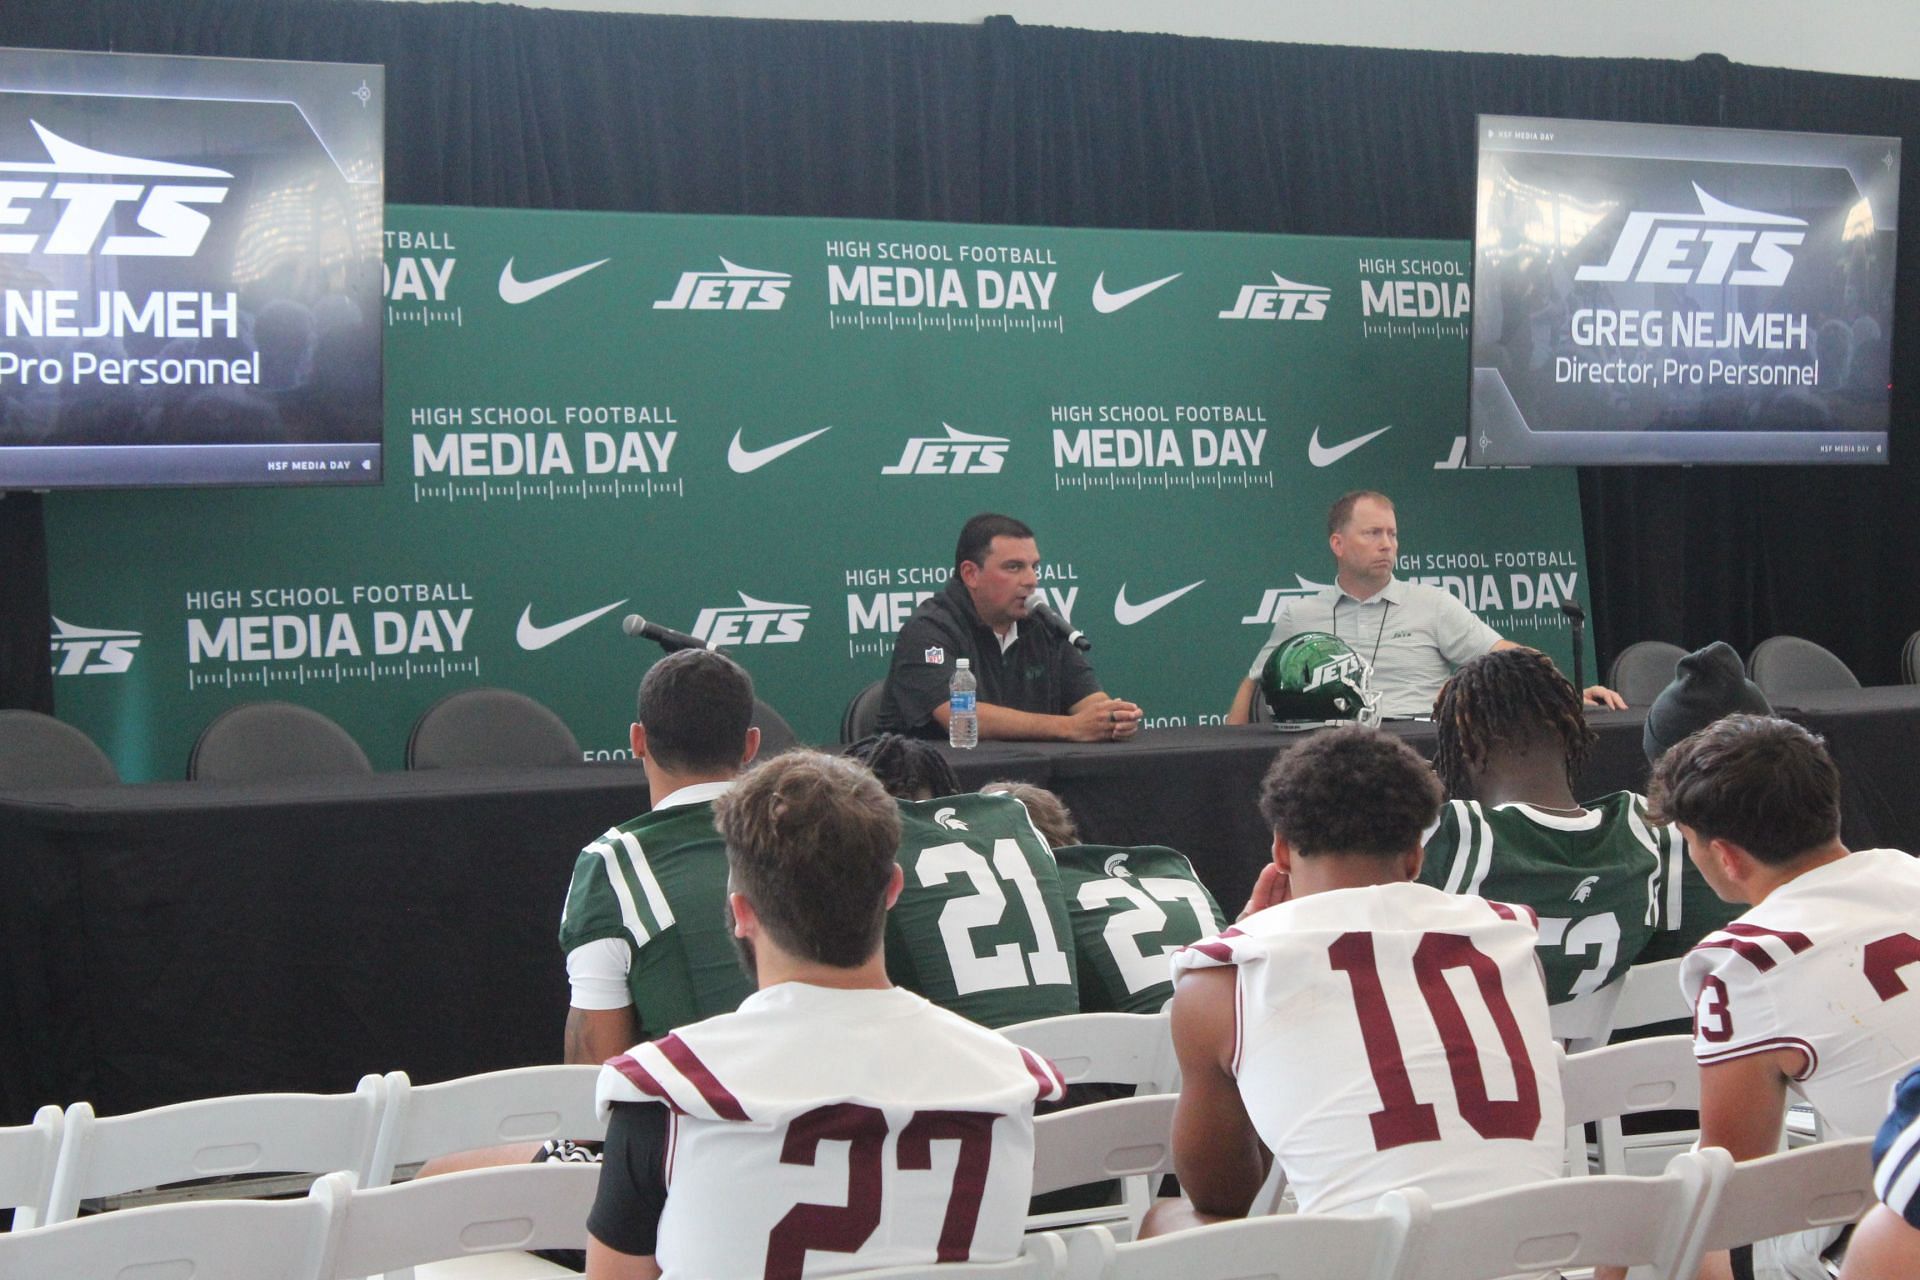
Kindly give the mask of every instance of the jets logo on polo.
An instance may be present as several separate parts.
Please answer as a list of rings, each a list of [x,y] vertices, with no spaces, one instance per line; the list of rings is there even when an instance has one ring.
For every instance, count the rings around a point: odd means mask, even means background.
[[[756,599],[743,592],[736,592],[741,602],[739,606],[704,608],[699,613],[692,634],[715,649],[729,645],[748,645],[794,643],[800,642],[811,610],[809,605],[769,602]]]
[[[999,474],[1002,470],[1011,439],[963,432],[943,422],[944,436],[911,437],[897,462],[880,468],[883,475],[968,475]]]
[[[1790,248],[1804,242],[1804,231],[1768,230],[1762,228],[1807,227],[1805,219],[1743,208],[1715,199],[1696,183],[1692,185],[1700,212],[1634,212],[1628,215],[1605,263],[1578,267],[1574,276],[1579,282],[1775,286],[1783,285],[1794,261]]]
[[[672,295],[652,303],[654,309],[709,311],[764,311],[781,309],[793,279],[790,273],[741,266],[721,257],[721,271],[689,271],[682,274]]]
[[[1222,320],[1291,320],[1316,321],[1324,319],[1332,291],[1330,287],[1292,281],[1276,272],[1270,272],[1275,283],[1246,285],[1241,288],[1234,305],[1218,313]]]
[[[80,627],[56,618],[51,636],[52,673],[61,676],[119,674],[129,671],[143,634],[136,631]]]
[[[1312,596],[1327,589],[1331,585],[1313,582],[1296,573],[1296,588],[1266,588],[1257,609],[1240,620],[1245,625],[1269,625],[1276,621],[1281,611],[1290,599]]]
[[[231,187],[206,180],[234,177],[222,169],[154,160],[97,150],[66,140],[33,120],[29,122],[45,148],[47,160],[0,160],[0,173],[28,176],[3,183],[0,199],[0,227],[19,227],[35,221],[36,207],[53,210],[51,230],[44,234],[11,230],[0,233],[0,253],[87,256],[193,257],[212,223],[197,206],[222,204]],[[109,228],[137,226],[149,235],[108,234]],[[105,182],[74,181],[87,178],[113,179]]]

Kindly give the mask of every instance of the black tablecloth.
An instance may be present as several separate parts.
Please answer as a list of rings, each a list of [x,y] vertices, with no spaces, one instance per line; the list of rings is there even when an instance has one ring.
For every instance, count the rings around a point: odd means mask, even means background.
[[[363,1072],[404,1068],[422,1081],[559,1058],[568,992],[556,939],[560,909],[576,851],[604,829],[646,810],[646,778],[636,766],[603,765],[529,770],[463,770],[257,786],[181,783],[0,795],[0,852],[8,889],[0,899],[0,994],[11,1033],[0,1039],[0,1086],[9,1124],[27,1120],[37,1105],[90,1099],[101,1112],[118,1113],[195,1097],[247,1091],[349,1089]]]
[[[567,991],[556,926],[574,856],[589,839],[646,808],[644,775],[630,765],[524,770],[448,771],[259,786],[184,783],[1,794],[0,1011],[14,1033],[0,1039],[0,1123],[23,1123],[40,1103],[89,1099],[105,1114],[235,1091],[348,1089],[362,1073],[402,1068],[421,1081],[559,1059]],[[1169,844],[1187,853],[1230,915],[1240,908],[1271,843],[1254,798],[1273,755],[1298,738],[1259,726],[1152,730],[1125,744],[990,744],[951,756],[967,786],[1006,776],[1048,785],[1066,800],[1090,841]],[[1912,786],[1909,745],[1920,729],[1920,689],[1808,697],[1793,713],[1829,736],[1848,783],[1848,841],[1920,847],[1920,787]],[[1593,714],[1600,742],[1576,790],[1586,797],[1645,783],[1639,712]],[[1416,722],[1389,726],[1430,754],[1434,727]]]

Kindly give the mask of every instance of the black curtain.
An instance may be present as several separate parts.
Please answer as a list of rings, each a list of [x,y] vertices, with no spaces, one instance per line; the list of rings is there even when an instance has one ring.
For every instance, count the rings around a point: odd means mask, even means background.
[[[1032,28],[995,18],[978,27],[606,15],[461,3],[404,4],[330,0],[67,0],[0,11],[0,45],[377,62],[388,66],[388,197],[395,202],[676,212],[801,215],[1463,239],[1471,233],[1474,114],[1487,112],[1903,136],[1905,205],[1920,209],[1920,83],[1738,66],[1711,54],[1688,62],[1387,51]],[[1580,485],[1601,660],[1635,639],[1728,640],[1744,651],[1771,633],[1801,634],[1834,648],[1868,683],[1896,680],[1900,644],[1920,623],[1909,566],[1920,563],[1920,524],[1898,516],[1920,473],[1913,374],[1920,369],[1920,257],[1912,213],[1897,286],[1893,462],[1887,468],[1628,468],[1583,470]],[[46,649],[9,641],[46,632],[45,552],[33,518],[0,520],[0,705],[46,697]]]

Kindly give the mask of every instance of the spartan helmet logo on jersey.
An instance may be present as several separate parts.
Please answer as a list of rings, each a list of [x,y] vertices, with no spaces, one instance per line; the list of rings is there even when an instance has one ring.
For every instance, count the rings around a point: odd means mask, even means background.
[[[1575,902],[1586,902],[1600,879],[1598,875],[1589,875],[1581,880],[1571,894],[1570,899]]]
[[[1104,872],[1110,877],[1121,877],[1129,879],[1133,879],[1133,874],[1127,865],[1129,854],[1125,852],[1119,852],[1108,856],[1103,865]]]
[[[934,815],[934,819],[937,824],[950,830],[966,831],[970,829],[967,823],[958,817],[954,808],[946,807],[938,810]]]
[[[1276,721],[1327,721],[1350,720],[1372,725],[1379,721],[1378,696],[1371,687],[1371,666],[1339,637],[1323,632],[1302,632],[1282,643],[1270,656],[1262,672],[1260,684],[1263,697]]]

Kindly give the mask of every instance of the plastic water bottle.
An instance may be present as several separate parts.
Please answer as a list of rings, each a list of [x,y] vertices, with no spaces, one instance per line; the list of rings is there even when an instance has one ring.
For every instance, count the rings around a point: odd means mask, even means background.
[[[973,749],[978,743],[978,723],[976,705],[977,681],[970,668],[970,660],[958,657],[949,688],[949,742],[951,747],[962,749]]]

